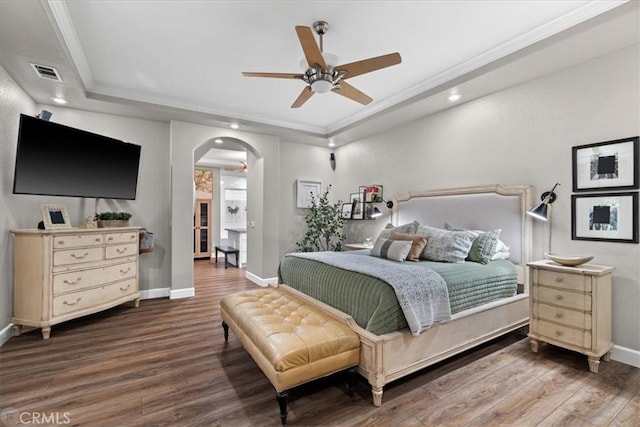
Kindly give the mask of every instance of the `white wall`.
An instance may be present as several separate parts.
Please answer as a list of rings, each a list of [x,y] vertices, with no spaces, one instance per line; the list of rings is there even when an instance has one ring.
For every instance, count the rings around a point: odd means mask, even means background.
[[[9,324],[13,311],[13,245],[10,230],[19,228],[24,214],[15,203],[16,196],[12,195],[14,167],[20,114],[35,115],[37,110],[34,102],[15,82],[6,72],[4,68],[0,66],[0,180],[1,186],[0,199],[0,333]],[[0,336],[0,345],[4,337]]]
[[[640,244],[577,241],[571,240],[572,146],[640,135],[640,55],[637,45],[618,52],[543,78],[466,103],[391,131],[352,143],[337,150],[336,186],[341,197],[346,197],[360,183],[383,183],[386,197],[417,190],[487,184],[532,184],[537,197],[558,181],[562,185],[557,189],[558,199],[553,206],[553,251],[566,254],[590,254],[595,256],[594,263],[614,266],[613,305],[613,341],[618,345],[640,352]],[[381,220],[352,222],[348,240],[357,241],[384,226],[388,217]],[[542,257],[543,226],[538,222],[534,226],[534,258]]]

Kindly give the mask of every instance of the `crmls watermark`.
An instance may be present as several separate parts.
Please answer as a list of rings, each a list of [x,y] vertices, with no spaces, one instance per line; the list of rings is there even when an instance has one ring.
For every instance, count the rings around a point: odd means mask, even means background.
[[[20,411],[14,408],[8,408],[0,411],[0,426],[7,427],[22,425],[49,425],[53,424],[58,425],[65,425],[71,423],[70,412],[38,412]]]

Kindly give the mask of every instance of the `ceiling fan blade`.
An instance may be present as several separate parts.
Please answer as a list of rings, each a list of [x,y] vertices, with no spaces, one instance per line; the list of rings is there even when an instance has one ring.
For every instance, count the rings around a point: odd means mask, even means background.
[[[295,29],[305,55],[309,68],[318,65],[323,69],[327,68],[324,58],[316,41],[311,28],[303,26],[296,26]]]
[[[297,73],[298,74],[290,73],[274,73],[252,72],[243,72],[242,75],[246,77],[263,77],[272,78],[295,79],[302,79],[304,75]]]
[[[309,86],[306,86],[291,106],[291,108],[298,108],[304,104],[314,93]]]
[[[391,66],[401,63],[401,59],[400,54],[396,52],[396,53],[389,54],[371,58],[334,67],[336,70],[348,72],[343,79],[343,80]]]
[[[366,105],[373,101],[373,99],[351,85],[344,81],[340,81],[339,86],[341,87],[332,89],[332,91],[362,104]]]

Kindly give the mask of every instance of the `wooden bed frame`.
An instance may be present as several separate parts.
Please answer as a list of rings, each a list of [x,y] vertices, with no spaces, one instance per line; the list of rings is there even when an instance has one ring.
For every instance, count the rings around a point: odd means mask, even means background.
[[[358,371],[371,384],[374,406],[381,406],[384,386],[393,381],[499,336],[527,325],[529,321],[529,283],[526,266],[530,258],[531,238],[531,222],[526,213],[531,204],[531,186],[505,186],[493,185],[487,186],[427,191],[402,195],[394,199],[393,221],[396,225],[416,220],[423,224],[439,227],[446,221],[456,226],[486,230],[501,228],[500,238],[511,248],[511,260],[517,263],[519,290],[515,296],[491,303],[455,314],[450,321],[434,325],[417,336],[413,336],[408,329],[380,335],[376,335],[358,326],[350,316],[285,285],[279,285],[292,293],[348,324],[360,337],[360,360]]]

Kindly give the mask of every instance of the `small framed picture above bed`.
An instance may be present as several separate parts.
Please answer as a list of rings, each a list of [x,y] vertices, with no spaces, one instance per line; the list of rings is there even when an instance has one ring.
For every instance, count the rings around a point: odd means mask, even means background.
[[[628,192],[626,193],[612,193],[580,195],[572,195],[572,239],[629,243],[639,243],[638,228],[638,192]]]
[[[351,219],[363,219],[363,212],[362,193],[350,193],[350,200],[352,204],[352,210]]]
[[[573,175],[573,192],[601,190],[612,191],[639,189],[639,179],[640,175],[638,155],[639,147],[639,136],[572,147]]]
[[[320,181],[305,180],[297,179],[297,197],[296,204],[297,208],[307,208],[311,207],[311,203],[312,197],[317,198],[321,196],[321,187],[322,185]]]
[[[342,219],[352,219],[352,212],[353,204],[351,203],[343,203],[342,206],[341,215]]]

